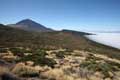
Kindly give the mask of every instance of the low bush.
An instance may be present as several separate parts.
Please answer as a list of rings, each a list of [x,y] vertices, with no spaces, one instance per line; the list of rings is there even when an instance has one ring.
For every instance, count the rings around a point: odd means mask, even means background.
[[[22,57],[19,61],[24,61],[22,62],[27,61],[33,61],[35,65],[41,65],[42,66],[47,65],[51,67],[55,67],[53,66],[57,63],[56,62],[54,59],[48,58],[46,57],[47,53],[43,50],[37,50],[37,52],[36,50],[34,54]]]
[[[69,52],[73,52],[73,50],[72,49],[68,49],[68,48],[64,51]]]
[[[24,56],[24,53],[31,53],[32,51],[24,49],[25,48],[10,48],[10,51],[15,55],[22,57]]]
[[[60,58],[64,58],[65,56],[64,57],[65,53],[64,51],[58,51],[60,52],[56,53],[56,57]]]

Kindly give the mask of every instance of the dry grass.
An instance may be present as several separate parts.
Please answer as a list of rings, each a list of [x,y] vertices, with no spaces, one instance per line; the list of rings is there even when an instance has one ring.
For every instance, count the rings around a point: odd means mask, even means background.
[[[87,76],[86,75],[85,73],[82,73],[83,75],[81,76],[85,75],[84,77],[80,77],[80,76],[76,78],[77,77],[75,77],[71,75],[77,75],[75,74],[69,75],[65,73],[62,69],[52,69],[48,71],[41,74],[42,77],[47,80],[87,80],[89,79],[85,77]],[[88,80],[91,80],[93,79],[90,79]],[[96,79],[98,79],[97,77]],[[94,77],[94,79],[95,79],[95,78]],[[80,74],[81,74],[81,73],[80,73]]]
[[[9,73],[9,69],[6,67],[4,67],[0,66],[0,75],[2,75],[6,73]]]
[[[35,65],[34,64],[34,62],[32,61],[26,61],[26,65],[31,66]]]
[[[26,66],[26,65],[22,63],[17,63],[19,64],[15,64],[17,65],[13,68],[12,73],[13,73],[19,76],[26,77],[32,77],[39,76],[39,71],[34,68],[35,67]]]
[[[52,69],[48,71],[41,74],[43,76],[47,78],[47,79],[60,80],[74,80],[74,78],[65,74],[62,69]]]
[[[17,57],[15,56],[11,56],[7,55],[9,56],[3,56],[2,59],[4,59],[6,61],[10,62],[15,61]]]

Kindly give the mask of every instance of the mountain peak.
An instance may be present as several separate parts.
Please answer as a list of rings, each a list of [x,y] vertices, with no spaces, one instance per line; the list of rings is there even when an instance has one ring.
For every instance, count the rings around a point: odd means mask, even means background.
[[[22,20],[26,21],[31,21],[33,20],[28,18],[26,19],[21,20],[24,21]]]
[[[21,21],[30,21],[35,22],[31,19],[24,19]]]
[[[12,25],[12,27],[16,27],[22,29],[29,31],[42,32],[49,32],[54,30],[48,28],[43,25],[36,22],[30,19],[25,19],[23,20],[22,20],[18,22],[17,23]]]
[[[22,19],[27,21],[31,21],[33,20],[28,18],[26,19]]]
[[[39,24],[34,21],[30,19],[25,19],[23,20],[22,20],[16,23],[16,24],[20,25],[18,24],[24,24],[22,23],[26,24],[30,23],[34,23]]]

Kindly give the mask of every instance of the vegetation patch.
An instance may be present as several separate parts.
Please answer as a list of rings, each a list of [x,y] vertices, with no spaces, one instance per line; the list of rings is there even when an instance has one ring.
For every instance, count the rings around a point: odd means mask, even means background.
[[[86,60],[81,63],[80,66],[80,67],[85,68],[92,71],[97,72],[98,71],[102,73],[103,75],[104,73],[104,78],[110,77],[110,78],[114,77],[110,75],[113,74],[114,76],[114,71],[119,71],[120,69],[118,67],[120,66],[115,65],[114,66],[112,62],[112,64],[107,62],[103,60],[101,60],[98,58],[92,55],[89,55],[86,59]]]
[[[34,65],[39,65],[43,66],[47,65],[51,67],[55,67],[53,66],[57,63],[56,62],[54,59],[50,58],[48,58],[46,57],[47,53],[43,50],[37,49],[39,50],[36,50],[34,54],[25,56],[20,59],[19,61],[24,61],[22,62],[28,61],[32,61],[36,64]]]
[[[18,47],[14,48],[16,47],[8,49],[15,55],[20,56],[22,56],[20,57],[24,56],[25,53],[32,53],[32,51],[24,49],[25,48],[16,48]]]
[[[64,54],[65,56],[65,52],[64,51],[60,51],[56,53],[56,57],[58,58],[62,58],[61,59],[65,57]]]

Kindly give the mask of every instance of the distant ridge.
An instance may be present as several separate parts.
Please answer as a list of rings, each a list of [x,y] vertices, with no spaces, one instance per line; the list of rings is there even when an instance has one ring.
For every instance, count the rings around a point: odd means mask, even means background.
[[[48,28],[43,25],[36,22],[30,19],[25,19],[21,21],[20,21],[15,24],[11,24],[7,25],[15,28],[17,28],[25,30],[30,31],[43,32],[49,32],[54,31],[52,29]]]
[[[78,31],[71,30],[63,29],[62,32],[70,33],[74,35],[92,35],[92,33],[89,33]]]

